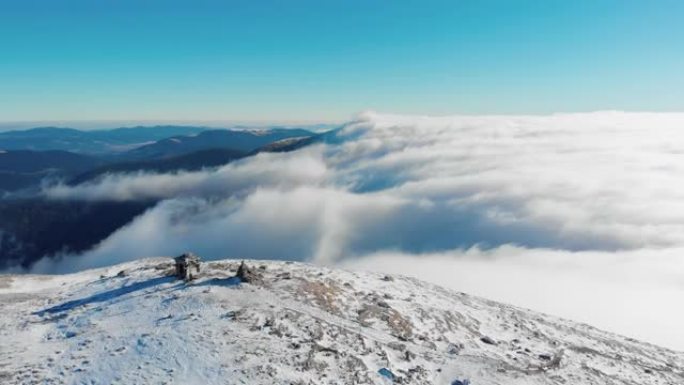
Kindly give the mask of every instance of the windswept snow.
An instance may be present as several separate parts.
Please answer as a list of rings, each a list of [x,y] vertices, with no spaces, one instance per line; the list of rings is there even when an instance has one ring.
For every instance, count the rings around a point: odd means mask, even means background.
[[[471,385],[498,384],[684,384],[684,354],[608,333],[587,326],[445,289],[410,278],[335,270],[288,262],[247,262],[264,277],[256,283],[242,283],[233,276],[240,262],[230,260],[204,263],[201,278],[188,284],[170,277],[172,270],[171,258],[145,260],[63,276],[0,276],[0,384],[340,384],[448,384],[469,379]]]

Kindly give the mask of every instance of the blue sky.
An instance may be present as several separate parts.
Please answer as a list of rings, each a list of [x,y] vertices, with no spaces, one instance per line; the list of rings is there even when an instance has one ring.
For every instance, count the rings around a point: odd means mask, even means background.
[[[625,110],[684,111],[684,1],[579,0],[571,1],[544,0],[360,1],[181,1],[169,0],[67,1],[0,0],[0,121],[43,120],[241,120],[326,121],[345,120],[364,109],[401,113],[434,114],[527,114],[614,109]]]

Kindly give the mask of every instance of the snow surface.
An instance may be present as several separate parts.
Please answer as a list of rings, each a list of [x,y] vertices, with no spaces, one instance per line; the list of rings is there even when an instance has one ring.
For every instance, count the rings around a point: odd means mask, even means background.
[[[595,328],[449,290],[411,278],[327,269],[298,263],[247,261],[264,278],[258,283],[242,283],[233,276],[240,261],[229,260],[203,263],[201,278],[189,283],[173,279],[172,259],[159,257],[63,276],[0,276],[0,384],[392,384],[450,384],[468,379],[471,385],[499,384],[684,384],[684,354],[601,331]]]

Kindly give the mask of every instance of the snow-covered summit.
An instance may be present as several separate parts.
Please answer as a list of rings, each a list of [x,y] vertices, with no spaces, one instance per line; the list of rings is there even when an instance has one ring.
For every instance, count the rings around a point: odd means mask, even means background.
[[[327,269],[298,263],[247,261],[255,278],[248,284],[234,277],[240,262],[231,260],[203,263],[200,278],[188,283],[173,278],[173,259],[157,258],[63,276],[0,276],[0,384],[387,384],[391,383],[416,384],[513,384],[684,384],[684,354],[625,338],[584,325],[448,290],[415,279]]]

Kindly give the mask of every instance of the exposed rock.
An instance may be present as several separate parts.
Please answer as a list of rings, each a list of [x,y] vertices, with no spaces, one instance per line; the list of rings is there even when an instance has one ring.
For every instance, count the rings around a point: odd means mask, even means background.
[[[188,281],[195,279],[199,275],[200,271],[200,258],[192,253],[186,253],[174,259],[175,265],[175,273],[176,277],[183,280]]]
[[[377,305],[380,307],[385,308],[390,308],[390,305],[385,301],[379,300],[381,301],[377,301]]]
[[[486,344],[495,345],[497,344],[497,342],[488,336],[484,336],[480,338],[481,341]]]
[[[258,272],[251,268],[243,261],[242,261],[239,267],[235,276],[239,278],[241,282],[246,283],[258,283],[263,281],[263,276]]]
[[[463,344],[459,343],[460,344],[449,343],[449,344],[447,347],[447,352],[450,354],[454,355],[458,355],[463,348],[464,348]]]
[[[290,272],[284,272],[276,275],[276,277],[283,280],[287,280],[292,279],[292,276]]]

